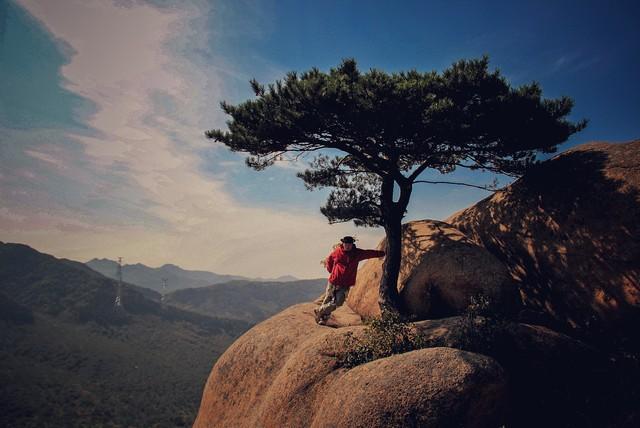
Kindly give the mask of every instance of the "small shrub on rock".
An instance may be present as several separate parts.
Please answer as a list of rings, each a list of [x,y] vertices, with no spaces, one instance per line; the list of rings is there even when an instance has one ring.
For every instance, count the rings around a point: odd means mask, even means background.
[[[409,322],[393,311],[385,311],[380,319],[371,319],[366,322],[366,328],[361,336],[357,337],[351,332],[346,334],[343,346],[344,352],[338,356],[338,366],[349,368],[372,361],[394,355],[425,348],[442,346],[451,347],[495,357],[509,351],[510,341],[508,330],[509,321],[500,315],[488,297],[480,293],[470,297],[470,302],[458,325],[449,336],[429,339],[423,335]]]
[[[454,347],[464,350],[491,356],[497,356],[504,352],[510,341],[507,329],[510,322],[502,316],[496,309],[488,297],[480,293],[470,297],[470,302],[465,312],[460,319],[458,328],[453,331],[451,339],[457,345]]]
[[[367,326],[362,337],[358,338],[350,332],[345,337],[343,348],[345,352],[338,356],[338,365],[342,367],[351,368],[374,360],[423,348],[427,346],[426,341],[409,323],[403,321],[399,314],[390,311],[383,313],[381,318],[366,321]]]

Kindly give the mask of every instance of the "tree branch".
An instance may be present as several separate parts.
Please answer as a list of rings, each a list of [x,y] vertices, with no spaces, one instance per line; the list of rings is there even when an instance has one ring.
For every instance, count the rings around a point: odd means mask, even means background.
[[[416,182],[414,180],[431,165],[430,164],[429,162],[426,162],[421,165],[411,174],[407,177],[408,181],[412,182]]]
[[[414,181],[414,183],[419,183],[440,184],[444,184],[459,185],[477,188],[484,190],[490,191],[495,193],[496,192],[505,189],[503,188],[494,188],[489,185],[487,186],[481,186],[465,183],[458,182],[440,181],[439,181],[417,180],[419,181]]]

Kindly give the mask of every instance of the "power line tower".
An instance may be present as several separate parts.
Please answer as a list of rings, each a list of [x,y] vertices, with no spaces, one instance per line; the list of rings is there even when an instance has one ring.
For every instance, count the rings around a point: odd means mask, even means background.
[[[163,286],[162,284],[161,302],[163,302],[164,303],[167,290],[167,286],[168,278],[164,277],[162,279]]]
[[[123,277],[122,268],[122,257],[118,257],[118,272],[117,270],[118,282],[116,295],[115,302],[115,308],[118,309],[122,308],[122,275]]]

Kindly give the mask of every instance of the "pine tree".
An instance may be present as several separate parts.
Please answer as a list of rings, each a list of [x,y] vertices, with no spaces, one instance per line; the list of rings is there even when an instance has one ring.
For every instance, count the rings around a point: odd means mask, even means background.
[[[412,71],[389,73],[374,69],[362,74],[354,59],[347,59],[327,73],[314,68],[303,73],[289,72],[285,78],[265,87],[254,80],[250,82],[256,98],[234,106],[222,101],[221,107],[233,119],[227,122],[229,130],[210,130],[205,133],[207,137],[224,144],[233,151],[248,152],[247,165],[259,171],[284,158],[289,159],[311,154],[310,168],[298,175],[309,190],[325,187],[333,188],[321,211],[331,223],[353,221],[356,226],[383,226],[386,233],[386,254],[380,286],[379,303],[383,311],[399,311],[397,285],[401,259],[401,225],[415,183],[449,183],[496,190],[491,186],[478,186],[468,183],[442,182],[417,180],[426,169],[434,169],[445,175],[459,168],[479,169],[518,178],[536,161],[536,153],[554,153],[558,145],[586,126],[585,119],[574,124],[566,119],[574,106],[571,98],[545,99],[537,82],[513,88],[498,70],[488,71],[488,56],[479,59],[461,60],[440,73]]]

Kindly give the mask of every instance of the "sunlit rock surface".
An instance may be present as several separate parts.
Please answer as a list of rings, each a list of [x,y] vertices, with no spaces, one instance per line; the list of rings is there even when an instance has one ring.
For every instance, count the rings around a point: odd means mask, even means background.
[[[506,265],[519,287],[526,308],[544,314],[554,327],[570,332],[580,332],[585,336],[600,340],[612,340],[623,346],[639,349],[640,297],[640,140],[622,144],[594,143],[577,146],[545,162],[503,190],[469,208],[454,214],[446,220],[489,251]]]
[[[473,242],[457,229],[446,223],[433,220],[421,220],[403,224],[403,253],[398,285],[401,302],[406,313],[414,315],[418,319],[438,318],[462,313],[468,307],[471,297],[481,293],[489,299],[494,307],[508,314],[515,314],[519,308],[520,300],[517,287],[513,282],[506,267],[484,248]],[[350,291],[347,302],[356,312],[365,317],[376,317],[380,315],[378,300],[378,292],[383,265],[383,259],[369,259],[359,271],[356,285]],[[384,248],[385,244],[384,239],[377,248]]]
[[[194,427],[371,427],[442,426],[494,427],[502,421],[506,408],[507,381],[505,371],[492,358],[451,348],[437,347],[419,350],[374,361],[349,370],[336,366],[336,355],[342,351],[346,332],[362,333],[364,326],[344,326],[354,315],[347,306],[340,307],[331,318],[334,328],[316,325],[313,315],[314,303],[296,305],[257,325],[234,343],[216,363],[206,384],[200,409]]]

